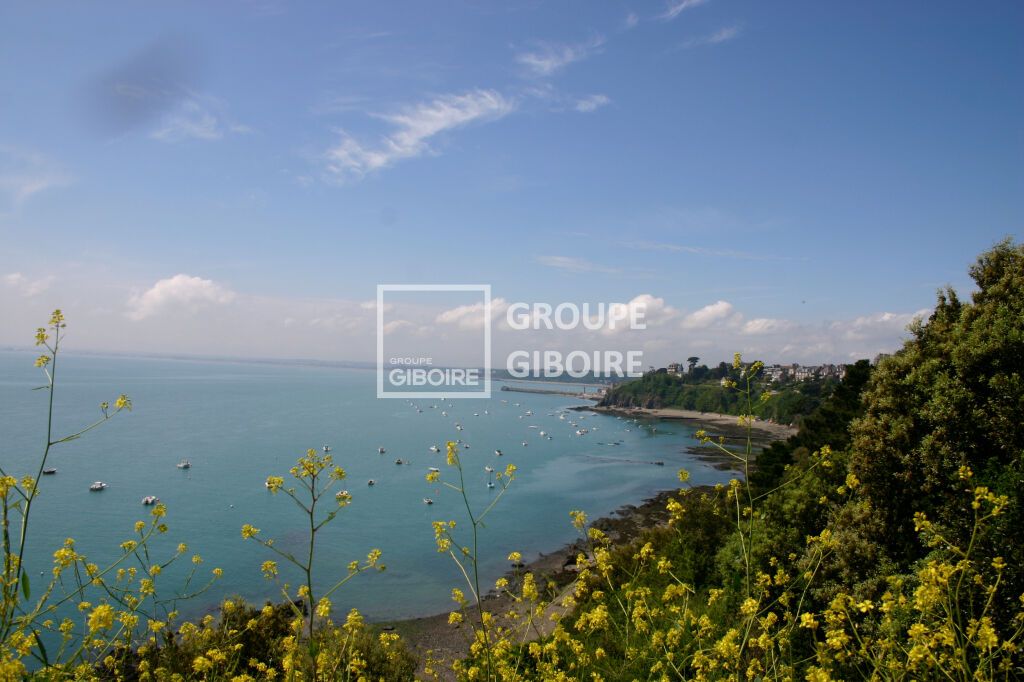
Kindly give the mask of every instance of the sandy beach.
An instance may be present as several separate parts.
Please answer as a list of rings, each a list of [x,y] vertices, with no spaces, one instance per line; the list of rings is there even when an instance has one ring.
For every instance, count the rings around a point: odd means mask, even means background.
[[[580,409],[626,416],[687,421],[707,430],[709,434],[734,436],[744,428],[738,423],[738,416],[673,408],[639,408],[587,406]],[[798,431],[796,427],[755,419],[752,425],[752,431],[757,433],[759,439],[781,440],[793,435]]]

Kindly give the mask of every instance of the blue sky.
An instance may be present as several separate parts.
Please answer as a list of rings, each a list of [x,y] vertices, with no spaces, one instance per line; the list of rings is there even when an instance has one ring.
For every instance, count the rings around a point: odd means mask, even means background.
[[[651,295],[666,319],[648,338],[653,362],[696,349],[715,360],[741,348],[773,360],[838,360],[895,346],[908,319],[930,306],[940,285],[969,289],[966,269],[975,255],[1005,235],[1020,237],[1023,213],[1024,7],[1015,2],[787,3],[674,0],[642,3],[289,3],[280,2],[3,4],[0,19],[0,343],[19,344],[49,307],[60,304],[78,320],[83,348],[366,359],[368,329],[355,322],[381,282],[488,283],[504,301],[627,301]],[[303,341],[325,330],[334,341]]]

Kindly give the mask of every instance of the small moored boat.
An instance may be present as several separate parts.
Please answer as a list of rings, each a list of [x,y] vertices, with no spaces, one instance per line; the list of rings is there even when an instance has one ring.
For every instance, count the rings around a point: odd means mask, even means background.
[[[55,468],[46,468],[41,472],[45,475],[53,475],[57,473],[57,469]]]
[[[105,482],[97,481],[89,486],[90,491],[101,491],[107,488],[109,486]]]
[[[433,500],[429,498],[423,498],[423,500],[424,504],[428,505],[432,505],[433,504]]]
[[[151,506],[160,502],[158,497],[151,495],[142,498],[142,504],[146,506]]]
[[[180,469],[190,469],[192,465],[189,459],[182,459],[176,466]]]

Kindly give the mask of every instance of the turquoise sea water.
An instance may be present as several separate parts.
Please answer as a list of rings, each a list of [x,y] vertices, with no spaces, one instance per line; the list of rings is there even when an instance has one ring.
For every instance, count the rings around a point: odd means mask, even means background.
[[[423,480],[429,466],[444,467],[443,442],[460,438],[472,447],[462,450],[472,502],[482,509],[492,496],[484,466],[518,465],[518,478],[489,517],[482,535],[482,576],[489,585],[508,569],[507,553],[519,549],[527,561],[576,537],[567,512],[580,508],[594,518],[674,486],[677,468],[688,467],[694,484],[722,482],[729,476],[685,454],[693,430],[679,424],[660,424],[657,430],[605,415],[564,410],[585,403],[571,398],[495,390],[492,400],[415,401],[421,413],[405,400],[376,400],[373,371],[303,366],[66,355],[60,359],[56,413],[57,435],[73,431],[98,416],[98,404],[125,392],[136,407],[71,444],[53,449],[49,463],[60,471],[41,480],[42,493],[33,512],[28,564],[32,577],[50,570],[52,553],[66,537],[75,537],[79,551],[100,564],[117,556],[136,519],[148,518],[140,498],[155,494],[167,505],[170,530],[162,546],[166,553],[182,540],[204,557],[203,570],[222,567],[225,575],[213,591],[182,609],[191,616],[209,610],[224,596],[236,593],[256,602],[279,597],[277,589],[260,576],[259,565],[270,553],[240,536],[240,526],[250,522],[285,549],[304,547],[303,517],[285,496],[271,496],[263,484],[268,474],[283,475],[303,451],[330,443],[336,462],[346,469],[353,501],[320,536],[316,569],[323,585],[375,546],[383,550],[387,572],[357,576],[333,599],[338,613],[356,606],[372,620],[432,614],[450,608],[450,589],[461,582],[451,559],[436,552],[430,521],[455,519],[463,532],[467,523],[460,497],[439,485]],[[42,383],[31,352],[0,352],[0,464],[11,474],[35,473],[45,434],[46,392],[30,390]],[[162,576],[161,590],[172,590],[179,576]],[[87,490],[94,479],[110,484],[101,494]],[[192,460],[190,471],[175,468],[183,457]],[[570,420],[591,431],[578,437]],[[428,451],[436,443],[442,454]],[[395,465],[396,457],[412,464]]]

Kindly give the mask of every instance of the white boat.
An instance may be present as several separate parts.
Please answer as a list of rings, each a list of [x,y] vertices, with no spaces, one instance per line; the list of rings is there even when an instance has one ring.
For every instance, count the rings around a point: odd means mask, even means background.
[[[541,430],[539,433],[540,436],[543,437],[547,435],[545,431]]]
[[[386,453],[386,449],[383,447],[379,447],[378,449],[378,453],[380,454],[384,454]]]
[[[442,411],[442,416],[447,417],[448,415],[447,411]]]
[[[529,445],[528,444],[527,441],[523,441],[521,445],[525,447]]]
[[[41,472],[45,475],[52,475],[56,474],[58,470],[55,468],[46,468]]]
[[[142,504],[146,506],[150,506],[159,503],[159,498],[150,494],[149,496],[142,498]]]
[[[486,472],[491,473],[495,470],[493,468],[489,466],[485,466],[484,469]]]
[[[322,446],[323,453],[327,453],[331,452],[331,447],[326,444]]]
[[[494,454],[497,456],[502,456],[503,454],[501,450],[499,449],[495,449]]]
[[[186,459],[182,459],[176,466],[180,469],[188,469],[192,466],[190,460]]]
[[[107,488],[109,486],[105,482],[97,481],[89,486],[90,491],[101,491]]]
[[[433,472],[439,472],[440,470],[439,468],[435,467],[428,467],[428,471]]]
[[[440,452],[440,448],[436,445],[432,445],[429,449],[430,451],[435,453]]]
[[[488,481],[487,486],[489,488],[494,488],[495,486],[494,482],[490,481]]]
[[[404,464],[404,462],[403,460],[399,458],[400,459],[396,459],[395,462],[396,465],[400,465]]]
[[[467,443],[464,443],[463,446],[464,449],[469,449],[470,447],[471,446]]]
[[[374,486],[376,482],[374,479],[370,479],[367,481],[367,485],[370,486]]]
[[[428,505],[432,505],[433,504],[433,500],[429,498],[423,498],[423,500],[424,504]]]

